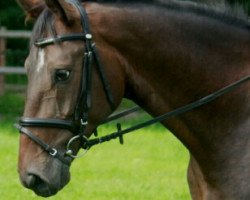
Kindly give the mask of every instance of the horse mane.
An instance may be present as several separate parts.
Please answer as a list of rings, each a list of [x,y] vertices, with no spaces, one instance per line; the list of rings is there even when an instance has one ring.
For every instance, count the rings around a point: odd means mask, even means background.
[[[164,8],[169,9],[173,9],[177,11],[184,12],[188,12],[202,16],[212,18],[216,20],[218,20],[227,24],[234,25],[238,27],[245,28],[249,29],[250,24],[249,23],[249,17],[242,7],[229,5],[230,4],[225,4],[223,5],[219,3],[210,5],[203,3],[199,3],[191,1],[169,0],[82,0],[82,2],[94,2],[106,4],[114,3],[121,6],[124,5],[140,6],[140,4],[146,4],[153,5]]]
[[[249,16],[247,14],[242,8],[231,6],[228,4],[224,4],[223,6],[220,4],[216,4],[210,5],[203,3],[198,3],[190,1],[167,0],[157,0],[154,2],[158,2],[158,4],[166,8],[166,9],[178,11],[182,13],[188,13],[193,14],[199,16],[205,17],[222,22],[223,23],[248,30],[250,30]]]
[[[145,4],[152,6],[156,9],[160,9],[173,10],[181,14],[188,13],[213,19],[224,23],[230,25],[240,28],[244,28],[245,29],[250,30],[250,26],[247,14],[242,11],[237,13],[233,12],[234,8],[227,6],[222,8],[221,5],[219,8],[215,6],[213,7],[203,4],[193,2],[189,1],[167,0],[81,0],[81,2],[93,2],[123,7],[139,7]],[[33,33],[30,42],[31,46],[38,38],[45,37],[44,33],[49,32],[52,36],[56,36],[56,32],[53,25],[54,19],[53,14],[46,8],[41,14],[37,20],[33,29]]]

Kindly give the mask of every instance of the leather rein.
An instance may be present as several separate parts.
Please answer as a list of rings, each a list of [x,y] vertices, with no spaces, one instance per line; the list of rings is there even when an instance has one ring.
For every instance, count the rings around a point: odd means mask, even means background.
[[[106,96],[106,98],[112,110],[115,109],[114,101],[110,86],[105,74],[103,65],[101,64],[99,55],[94,43],[93,43],[89,25],[88,17],[85,9],[81,6],[79,2],[74,0],[69,1],[80,13],[83,30],[83,33],[77,33],[66,35],[57,36],[54,38],[43,38],[36,41],[35,46],[43,48],[49,45],[53,45],[56,43],[67,41],[85,41],[85,49],[80,90],[74,112],[73,120],[56,119],[52,118],[32,118],[24,117],[20,119],[19,123],[14,126],[19,129],[20,133],[24,134],[41,147],[45,151],[65,164],[70,165],[72,160],[77,157],[71,149],[73,142],[80,141],[81,147],[86,150],[90,149],[92,146],[118,138],[121,144],[123,144],[123,135],[156,123],[184,113],[199,107],[208,103],[237,88],[244,83],[250,80],[250,76],[247,76],[204,97],[198,100],[157,117],[147,121],[138,124],[129,128],[122,129],[120,124],[117,124],[117,131],[102,137],[91,139],[87,139],[85,132],[88,124],[88,116],[92,101],[91,98],[92,72],[92,68],[93,62],[95,62],[100,79],[101,79]],[[68,130],[75,135],[69,140],[65,151],[60,151],[46,143],[26,128],[27,127],[44,127],[64,129]],[[129,110],[110,117],[102,123],[105,123],[124,116],[133,112],[137,111],[140,107],[135,107]]]

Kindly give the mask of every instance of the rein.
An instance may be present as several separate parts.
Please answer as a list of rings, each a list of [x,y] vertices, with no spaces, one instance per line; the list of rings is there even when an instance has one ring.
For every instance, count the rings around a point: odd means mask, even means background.
[[[76,33],[65,35],[57,36],[54,38],[41,38],[34,43],[38,47],[43,48],[49,45],[53,45],[56,43],[67,41],[84,41],[85,45],[85,49],[80,89],[75,108],[73,118],[69,120],[49,118],[39,118],[23,117],[20,119],[19,124],[15,124],[15,127],[23,134],[24,134],[41,147],[45,151],[52,156],[56,158],[66,165],[70,165],[73,159],[79,157],[73,151],[71,147],[75,141],[79,141],[83,149],[87,150],[91,148],[92,146],[118,138],[122,145],[124,141],[122,136],[128,133],[168,119],[202,106],[210,102],[235,89],[244,83],[250,80],[250,76],[247,76],[200,99],[150,120],[125,129],[121,129],[121,124],[117,123],[117,131],[105,136],[88,140],[85,133],[88,122],[89,111],[91,107],[92,99],[91,93],[92,79],[92,68],[93,62],[95,62],[99,77],[101,80],[106,97],[106,99],[109,104],[112,111],[115,109],[114,101],[110,86],[105,74],[104,67],[101,63],[99,55],[95,45],[92,40],[92,36],[90,32],[88,17],[85,9],[81,6],[79,2],[75,0],[68,0],[79,12],[81,17],[81,21],[83,29],[83,33]],[[44,127],[64,129],[68,130],[75,135],[68,141],[65,151],[61,151],[51,146],[43,141],[29,130],[25,127]],[[110,117],[102,122],[101,124],[103,124],[136,111],[140,108],[136,107],[129,110]]]
[[[117,131],[108,135],[101,137],[89,140],[88,140],[83,144],[82,148],[86,149],[90,149],[93,146],[109,141],[113,139],[119,138],[120,144],[123,144],[124,140],[123,139],[123,135],[154,124],[182,114],[209,103],[210,102],[215,100],[223,95],[232,91],[243,84],[250,80],[250,76],[247,76],[237,81],[210,94],[198,100],[184,106],[178,108],[172,111],[166,113],[150,120],[143,122],[123,130],[121,128],[121,124],[117,123]]]

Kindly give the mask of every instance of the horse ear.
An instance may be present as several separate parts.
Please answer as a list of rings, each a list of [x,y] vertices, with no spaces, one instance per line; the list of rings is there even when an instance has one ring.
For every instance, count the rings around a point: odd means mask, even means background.
[[[27,21],[34,19],[38,19],[37,18],[44,9],[45,8],[45,4],[43,0],[16,0],[17,2],[20,6],[26,13],[27,14],[26,18],[26,22]]]
[[[45,0],[47,7],[57,16],[65,23],[67,24],[71,24],[73,21],[79,17],[79,15],[76,9],[69,1],[65,0]]]

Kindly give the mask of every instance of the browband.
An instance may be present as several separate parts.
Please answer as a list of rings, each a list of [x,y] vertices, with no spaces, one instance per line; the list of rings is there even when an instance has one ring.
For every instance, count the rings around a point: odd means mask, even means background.
[[[62,42],[67,41],[77,41],[81,40],[86,41],[84,40],[89,39],[88,36],[89,35],[85,35],[82,33],[77,33],[75,34],[61,35],[53,37],[45,38],[38,39],[35,43],[35,46],[40,47],[45,47],[45,46],[53,44]]]

